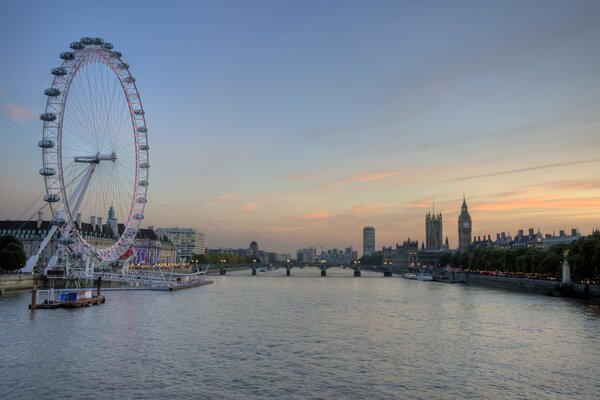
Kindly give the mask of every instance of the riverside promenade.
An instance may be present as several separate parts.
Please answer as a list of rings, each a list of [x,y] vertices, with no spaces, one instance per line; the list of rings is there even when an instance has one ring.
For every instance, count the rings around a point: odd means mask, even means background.
[[[562,284],[558,281],[513,277],[485,275],[471,272],[453,272],[451,279],[455,282],[463,282],[470,285],[482,286],[508,290],[522,291],[547,295],[572,297],[579,298],[600,299],[600,285],[588,285],[580,283]]]

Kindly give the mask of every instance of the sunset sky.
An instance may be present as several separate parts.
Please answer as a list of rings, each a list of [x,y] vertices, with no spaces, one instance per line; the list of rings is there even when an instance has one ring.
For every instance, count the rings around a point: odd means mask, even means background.
[[[457,247],[457,220],[464,192],[473,221],[474,236],[539,227],[543,233],[578,227],[584,235],[600,227],[600,1],[388,1],[384,0],[258,1],[6,1],[0,2],[0,140],[0,219],[18,219],[44,192],[44,182],[38,171],[43,161],[37,143],[43,132],[38,116],[45,106],[43,90],[51,84],[50,68],[60,65],[59,53],[83,36],[103,37],[121,51],[138,83],[147,117],[151,164],[149,193],[144,225],[194,227],[207,234],[207,247],[246,247],[254,239],[263,250],[294,252],[308,246],[343,247],[352,245],[362,254],[362,227],[369,225],[376,227],[376,248],[408,239],[424,240],[424,217],[427,210],[441,211],[451,247]]]

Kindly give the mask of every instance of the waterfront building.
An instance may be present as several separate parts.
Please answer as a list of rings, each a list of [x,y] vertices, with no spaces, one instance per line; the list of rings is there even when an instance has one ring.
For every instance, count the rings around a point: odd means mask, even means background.
[[[518,235],[515,236],[511,245],[512,248],[533,247],[542,247],[543,241],[543,236],[539,230],[536,233],[533,228],[529,228],[528,234],[524,234],[524,232],[522,229],[518,231]]]
[[[404,241],[402,245],[396,244],[395,248],[389,247],[382,247],[382,260],[385,262],[390,262],[392,265],[405,268],[407,267],[416,266],[419,264],[418,255],[418,241],[412,241],[409,237],[408,240]]]
[[[560,230],[558,236],[554,235],[545,237],[542,244],[542,248],[547,249],[555,245],[562,244],[568,244],[581,238],[581,235],[578,230],[579,229],[573,228],[570,235],[566,235],[564,230]]]
[[[436,215],[434,209],[433,213],[427,212],[425,220],[426,228],[426,235],[425,248],[429,250],[438,250],[443,248],[442,241],[442,216],[441,212]]]
[[[439,261],[442,255],[447,253],[451,253],[455,252],[445,248],[441,249],[433,250],[425,249],[419,250],[417,254],[418,265],[425,267],[427,266],[434,267],[439,265]]]
[[[149,265],[161,262],[175,262],[175,251],[173,245],[167,237],[158,237],[150,228],[140,228],[136,235],[133,246],[134,257],[131,262]],[[25,254],[28,259],[35,253],[51,227],[51,222],[43,219],[43,213],[39,212],[36,220],[27,221],[19,220],[15,221],[9,220],[0,221],[0,236],[13,235],[23,243]],[[96,248],[107,248],[114,245],[125,229],[124,224],[117,224],[115,235],[114,224],[109,216],[106,224],[102,224],[102,218],[91,217],[89,223],[81,222],[81,215],[77,214],[75,223],[84,239],[92,246]],[[37,268],[43,268],[56,253],[59,236],[55,234],[38,259]],[[112,217],[116,220],[113,210]]]
[[[252,241],[249,246],[247,253],[247,256],[254,259],[258,259],[260,255],[259,254],[259,249],[258,245],[256,241]]]
[[[472,226],[471,216],[469,214],[467,205],[465,197],[463,195],[463,202],[461,208],[461,212],[458,219],[458,250],[463,251],[468,250],[471,244]]]
[[[351,246],[342,250],[334,248],[334,249],[323,250],[319,258],[319,261],[326,262],[331,264],[348,265],[354,262],[356,259],[355,257],[357,252],[353,251],[353,247]]]
[[[369,256],[375,252],[375,228],[371,226],[363,227],[363,255]]]
[[[205,254],[206,250],[205,245],[205,235],[194,228],[185,228],[175,227],[173,228],[160,228],[156,229],[156,234],[159,236],[165,236],[168,238],[175,248],[176,252],[175,262],[189,262],[191,259],[193,254]]]
[[[297,261],[301,263],[311,263],[315,262],[316,258],[316,250],[313,246],[309,248],[303,249],[299,249],[297,252]]]
[[[469,247],[469,250],[474,250],[478,248],[485,247],[514,248],[538,247],[544,249],[548,249],[554,245],[563,244],[569,244],[574,241],[582,237],[577,228],[573,228],[570,234],[566,234],[564,230],[560,230],[558,235],[552,234],[542,234],[538,228],[537,233],[533,228],[529,228],[527,233],[521,228],[514,238],[504,232],[497,233],[494,241],[490,235],[486,235],[473,237],[473,241]]]

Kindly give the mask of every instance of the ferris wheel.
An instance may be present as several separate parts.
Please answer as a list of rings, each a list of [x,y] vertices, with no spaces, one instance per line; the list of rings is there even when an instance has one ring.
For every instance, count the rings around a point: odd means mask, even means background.
[[[128,64],[123,61],[121,53],[113,49],[113,45],[100,38],[85,37],[70,44],[71,50],[60,53],[63,64],[50,70],[53,77],[52,85],[43,92],[47,98],[45,112],[40,115],[43,125],[43,137],[37,144],[42,149],[43,165],[39,172],[44,177],[46,193],[44,199],[49,205],[53,213],[52,225],[45,242],[58,231],[59,243],[70,255],[92,254],[103,262],[112,263],[128,252],[132,245],[144,215],[148,185],[149,165],[149,150],[145,114],[137,87]],[[113,240],[101,244],[92,237],[112,235]],[[31,270],[38,259],[40,250],[34,260],[30,260],[24,270]],[[106,215],[106,224],[101,223]]]

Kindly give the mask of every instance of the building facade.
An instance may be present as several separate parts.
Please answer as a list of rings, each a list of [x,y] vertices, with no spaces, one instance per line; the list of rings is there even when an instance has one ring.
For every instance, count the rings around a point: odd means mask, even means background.
[[[137,233],[132,248],[134,256],[129,262],[149,265],[160,263],[172,263],[175,259],[175,253],[173,245],[166,237],[159,237],[150,229],[140,228]],[[43,220],[43,214],[39,213],[37,221],[0,221],[0,236],[12,235],[18,238],[23,244],[27,259],[34,255],[52,226],[50,221]],[[90,219],[90,223],[81,222],[78,218],[75,223],[82,236],[92,247],[101,249],[113,246],[125,229],[124,225],[109,220],[106,224],[102,224],[102,218]],[[58,234],[55,234],[40,256],[36,267],[40,269],[44,268],[56,252],[58,241]]]
[[[410,267],[414,267],[419,264],[418,255],[418,241],[413,241],[409,238],[408,240],[404,241],[402,245],[396,244],[395,248],[391,247],[382,247],[382,262],[392,263],[392,265],[405,268]]]
[[[428,250],[438,250],[443,248],[442,225],[442,213],[435,214],[435,212],[432,214],[428,212],[426,215],[425,224],[426,222],[426,235],[425,248]]]
[[[375,251],[375,228],[371,226],[363,227],[363,255],[367,256],[372,255]]]
[[[161,237],[167,237],[174,247],[176,253],[175,262],[189,262],[194,254],[205,254],[206,250],[205,245],[205,235],[201,233],[196,229],[192,228],[182,228],[176,227],[174,228],[160,228],[156,229],[156,234]]]
[[[472,222],[471,217],[468,212],[468,208],[466,202],[466,200],[463,196],[463,202],[461,208],[461,212],[458,219],[458,251],[467,251],[471,244],[472,226]]]

